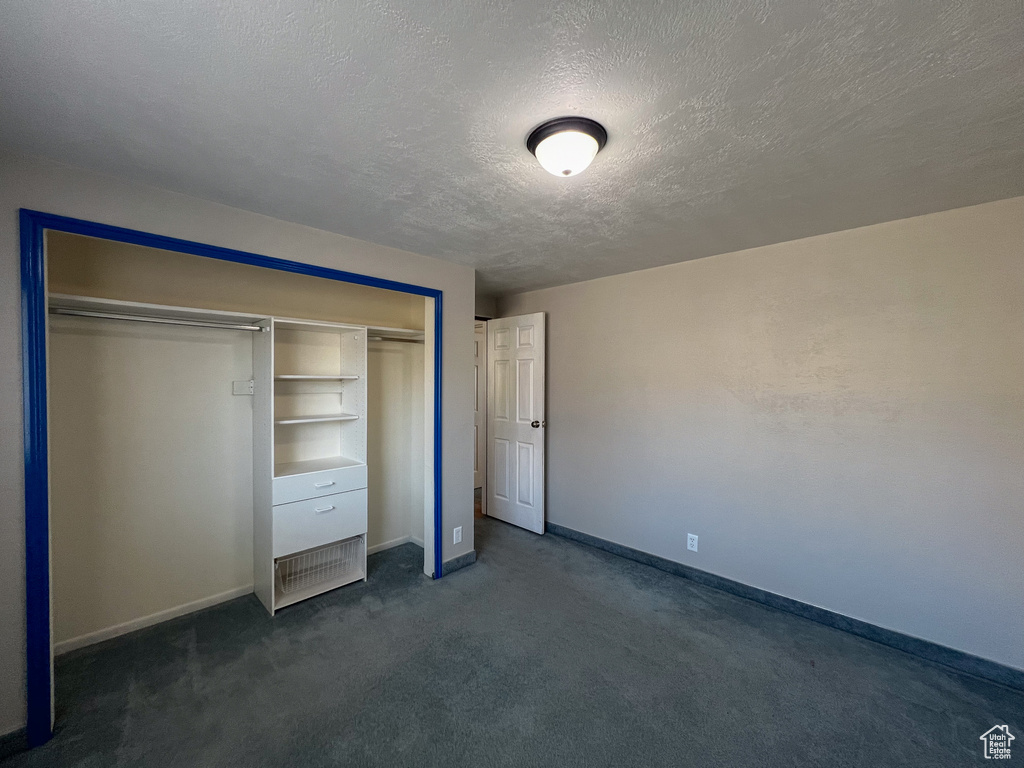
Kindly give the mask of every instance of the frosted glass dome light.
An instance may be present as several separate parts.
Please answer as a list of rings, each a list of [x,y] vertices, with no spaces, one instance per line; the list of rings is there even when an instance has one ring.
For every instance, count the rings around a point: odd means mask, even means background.
[[[536,157],[543,168],[553,175],[564,177],[574,176],[586,169],[607,141],[607,132],[600,124],[586,118],[574,117],[566,117],[547,121],[533,130],[527,139],[527,147]]]
[[[584,170],[589,166],[599,149],[597,141],[591,136],[577,131],[564,131],[552,135],[539,143],[535,151],[535,156],[545,170],[557,176],[573,176]]]

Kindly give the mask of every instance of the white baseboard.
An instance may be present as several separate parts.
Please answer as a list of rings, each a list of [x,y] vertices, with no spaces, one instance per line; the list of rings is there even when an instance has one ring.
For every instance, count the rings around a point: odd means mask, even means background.
[[[367,555],[370,555],[410,542],[411,538],[409,535],[367,547]]]
[[[164,610],[54,644],[54,652],[55,656],[110,639],[137,630],[147,627],[237,598],[253,592],[253,585],[249,584],[215,595]]]
[[[367,547],[367,555],[371,555],[407,543],[413,543],[422,548],[423,544],[422,540],[409,536],[405,536],[371,546]]]

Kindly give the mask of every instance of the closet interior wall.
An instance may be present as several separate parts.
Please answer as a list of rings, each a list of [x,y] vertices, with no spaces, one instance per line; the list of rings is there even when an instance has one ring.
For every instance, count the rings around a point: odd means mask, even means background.
[[[424,522],[424,397],[424,345],[397,341],[374,341],[371,334],[367,352],[368,380],[372,385],[368,391],[368,420],[367,451],[369,502],[367,550],[369,554],[408,542],[423,546]],[[393,403],[408,403],[409,407],[395,408]]]
[[[51,521],[54,639],[58,653],[132,629],[145,617],[163,618],[251,592],[253,550],[252,417],[251,398],[232,397],[230,381],[249,379],[252,369],[251,333],[242,331],[176,327],[89,318],[51,316],[49,331]],[[210,382],[228,382],[211,388]]]
[[[253,587],[252,397],[232,395],[232,382],[253,378],[252,334],[242,331],[157,326],[123,321],[51,316],[49,342],[54,630],[58,653],[249,591]],[[423,329],[425,311],[422,297],[313,277],[51,231],[47,235],[48,291],[54,293],[374,326]],[[422,546],[424,521],[424,344],[372,340],[368,345],[367,398],[368,552],[411,541]]]

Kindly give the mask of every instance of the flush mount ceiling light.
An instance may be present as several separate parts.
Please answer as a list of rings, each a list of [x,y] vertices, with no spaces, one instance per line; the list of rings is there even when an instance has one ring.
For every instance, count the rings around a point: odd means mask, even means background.
[[[527,147],[545,169],[553,175],[565,177],[576,175],[586,169],[607,141],[607,133],[604,127],[595,121],[581,117],[563,117],[547,121],[533,130],[527,138]]]

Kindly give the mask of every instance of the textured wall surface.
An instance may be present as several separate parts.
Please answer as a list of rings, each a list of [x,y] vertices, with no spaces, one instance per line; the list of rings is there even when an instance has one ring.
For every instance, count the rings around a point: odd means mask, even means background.
[[[548,312],[548,515],[556,523],[873,623],[1024,669],[1024,326],[1024,197],[515,296],[503,303],[504,314]],[[686,533],[699,535],[699,552],[686,551]]]
[[[473,346],[474,274],[469,268],[328,233],[138,184],[132,184],[59,164],[0,152],[0,417],[0,613],[4,617],[0,624],[0,735],[24,725],[24,538],[22,408],[21,385],[18,208],[24,207],[191,240],[437,288],[444,291],[443,346],[443,502],[445,528],[443,558],[449,560],[473,550]],[[451,528],[463,525],[465,533],[462,544],[453,545]]]
[[[0,143],[268,215],[474,266],[487,294],[554,285],[1024,194],[1024,13],[1019,0],[892,2],[885,0],[704,0],[665,2],[498,0],[249,3],[233,0],[126,4],[99,0],[5,0],[0,28]],[[540,121],[563,114],[584,114],[606,124],[610,142],[587,173],[567,181],[546,174],[523,147],[526,134]]]

